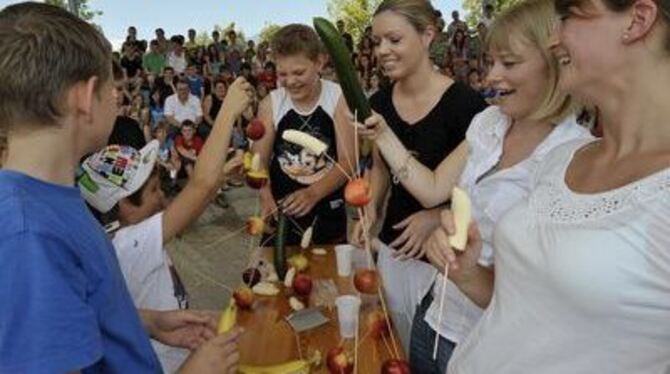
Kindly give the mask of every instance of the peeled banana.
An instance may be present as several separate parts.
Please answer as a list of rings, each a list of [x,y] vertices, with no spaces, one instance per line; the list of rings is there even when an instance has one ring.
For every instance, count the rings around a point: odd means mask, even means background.
[[[253,287],[252,286],[252,290],[255,294],[263,296],[274,296],[278,294],[279,293],[279,289],[275,284],[267,282],[260,282]]]
[[[234,299],[231,297],[228,307],[223,311],[219,321],[217,330],[219,335],[225,333],[229,331],[236,325],[237,321],[237,306]]]
[[[250,165],[250,170],[253,171],[260,171],[262,168],[260,155],[261,154],[256,152],[256,153],[253,154]]]
[[[301,248],[304,249],[308,248],[311,243],[312,238],[313,234],[313,228],[311,225],[303,234],[300,245]]]
[[[328,147],[325,143],[314,137],[308,134],[301,131],[293,130],[285,130],[282,134],[282,138],[288,142],[301,146],[312,152],[314,154],[318,156],[325,152]]]
[[[296,268],[292,267],[287,271],[285,278],[284,279],[284,286],[287,288],[289,288],[293,286],[293,281],[295,277],[296,273]]]
[[[469,226],[472,218],[471,207],[471,202],[467,193],[458,187],[454,187],[451,197],[451,204],[456,232],[449,239],[449,243],[452,248],[462,251],[466,248]]]

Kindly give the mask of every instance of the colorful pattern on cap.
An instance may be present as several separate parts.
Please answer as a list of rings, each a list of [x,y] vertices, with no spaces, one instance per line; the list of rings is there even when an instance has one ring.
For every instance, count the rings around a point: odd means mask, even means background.
[[[123,188],[128,181],[133,179],[141,163],[140,153],[133,148],[129,146],[112,145],[105,148],[105,150],[94,155],[86,161],[88,167],[107,180],[117,186]]]

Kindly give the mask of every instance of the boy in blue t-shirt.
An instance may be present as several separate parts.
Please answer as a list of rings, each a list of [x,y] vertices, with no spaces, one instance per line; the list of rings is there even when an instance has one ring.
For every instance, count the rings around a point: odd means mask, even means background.
[[[185,373],[232,372],[237,362],[236,343],[239,331],[214,337],[212,318],[189,311],[165,312],[142,310],[138,313],[134,307],[109,240],[88,211],[78,189],[74,187],[75,169],[83,156],[103,147],[114,123],[116,94],[113,83],[110,45],[94,28],[61,8],[40,3],[21,3],[6,7],[0,13],[0,73],[0,124],[7,133],[8,153],[4,168],[0,173],[0,298],[5,301],[0,309],[0,373],[156,373],[162,370],[149,342],[149,336],[168,344],[194,349],[198,348],[181,369]]]

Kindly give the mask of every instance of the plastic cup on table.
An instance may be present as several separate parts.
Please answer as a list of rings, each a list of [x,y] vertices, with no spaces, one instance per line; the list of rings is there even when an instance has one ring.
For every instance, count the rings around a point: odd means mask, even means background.
[[[336,298],[335,302],[337,309],[340,336],[343,338],[354,338],[358,327],[359,313],[361,303],[361,299],[357,296],[351,295],[344,295]]]
[[[336,255],[337,272],[339,277],[347,277],[351,275],[352,267],[352,253],[355,248],[353,245],[347,244],[343,244],[341,245],[337,245],[334,247]]]

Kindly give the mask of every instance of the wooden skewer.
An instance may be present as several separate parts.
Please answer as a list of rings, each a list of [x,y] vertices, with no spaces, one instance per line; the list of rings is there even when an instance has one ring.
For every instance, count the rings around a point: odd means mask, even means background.
[[[359,159],[360,161],[359,148],[359,137],[356,125],[354,131],[355,136],[354,143],[354,157],[356,161],[356,167],[354,171],[356,177],[360,178],[361,176],[360,164]],[[354,112],[354,124],[358,123],[357,109]]]
[[[380,298],[381,303],[383,312],[387,321],[387,322],[391,320],[388,311],[386,304],[385,298],[383,292],[383,279],[381,279],[381,275],[378,270],[377,270],[380,280],[378,290],[378,294]],[[397,344],[395,337],[393,333],[390,333],[391,339],[395,354],[394,358],[400,358],[400,356]]]
[[[442,321],[443,312],[445,296],[446,292],[445,293],[446,288],[449,266],[448,261],[445,265],[442,286],[440,300],[440,304],[438,322],[438,330],[441,325]],[[439,338],[440,336],[437,330],[434,343],[433,360],[437,359],[438,348],[439,344]]]
[[[341,165],[329,155],[328,154],[324,152],[323,154],[325,158],[332,162],[339,171],[350,181],[354,180],[353,179],[352,176],[350,176],[348,172],[343,169]]]

